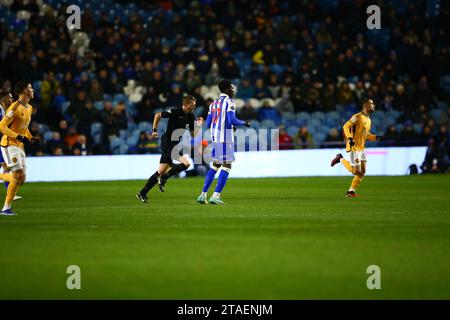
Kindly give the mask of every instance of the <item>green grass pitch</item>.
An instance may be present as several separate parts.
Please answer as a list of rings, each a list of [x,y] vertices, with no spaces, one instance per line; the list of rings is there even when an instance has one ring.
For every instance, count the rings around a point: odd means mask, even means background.
[[[450,175],[437,176],[366,177],[360,188],[361,198],[348,199],[343,196],[352,178],[306,178],[230,179],[223,194],[226,206],[200,205],[194,203],[204,181],[199,178],[173,179],[168,182],[165,194],[154,188],[150,193],[150,204],[139,204],[134,196],[144,181],[53,183],[29,183],[19,190],[24,199],[14,204],[18,217],[0,217],[0,298],[5,299],[120,299],[383,299],[450,298]],[[81,269],[81,290],[67,290],[66,285],[66,267],[77,264]],[[367,290],[368,265],[378,265],[381,269],[381,290]]]

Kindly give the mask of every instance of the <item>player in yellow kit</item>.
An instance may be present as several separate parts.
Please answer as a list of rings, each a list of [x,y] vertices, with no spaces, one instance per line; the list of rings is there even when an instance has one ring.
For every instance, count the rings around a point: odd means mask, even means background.
[[[12,201],[20,185],[24,184],[26,177],[26,163],[24,147],[24,143],[28,141],[33,143],[35,140],[28,129],[33,109],[29,102],[34,96],[34,91],[30,83],[24,82],[18,82],[15,89],[20,98],[10,106],[6,112],[5,116],[0,122],[0,130],[3,135],[0,145],[2,154],[6,164],[12,173],[12,178],[7,190],[4,206],[1,212],[2,215],[16,215],[11,209]],[[17,108],[14,110],[15,105]]]
[[[344,165],[347,170],[354,175],[350,188],[345,195],[348,197],[357,197],[356,190],[360,184],[366,172],[366,166],[367,158],[365,148],[365,144],[366,140],[372,141],[381,140],[383,136],[377,136],[370,133],[371,123],[370,115],[375,112],[375,105],[372,99],[367,99],[363,104],[361,112],[354,115],[344,124],[343,129],[346,140],[347,138],[346,150],[350,155],[350,161],[347,161],[340,153],[331,161],[331,166],[333,166],[340,162]]]

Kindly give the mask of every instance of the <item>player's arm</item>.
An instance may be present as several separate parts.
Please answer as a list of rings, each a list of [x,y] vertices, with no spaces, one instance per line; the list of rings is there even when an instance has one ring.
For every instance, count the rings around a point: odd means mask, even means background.
[[[8,127],[13,120],[14,116],[14,112],[11,111],[13,110],[8,110],[8,111],[1,121],[0,122],[0,131],[2,134],[14,139],[18,138],[18,134],[13,131]]]
[[[367,140],[372,141],[379,141],[383,140],[383,136],[381,135],[375,135],[371,133],[370,132],[367,136]]]
[[[211,125],[212,121],[212,113],[211,111],[213,104],[212,102],[209,107],[209,109],[206,121],[206,126],[208,129]]]
[[[162,111],[155,114],[153,122],[152,136],[155,138],[158,138],[158,134],[157,129],[161,118],[167,118],[170,116],[170,112],[166,111]]]
[[[357,122],[359,119],[359,115],[355,114],[357,115],[354,115],[344,124],[343,129],[344,135],[347,140],[349,140],[350,147],[354,145],[353,139],[354,139],[353,133],[351,129]]]
[[[236,118],[235,111],[235,105],[233,104],[228,108],[227,113],[227,120],[229,123],[230,124],[234,126],[243,126],[250,127],[250,123],[242,120],[238,120],[240,119]]]

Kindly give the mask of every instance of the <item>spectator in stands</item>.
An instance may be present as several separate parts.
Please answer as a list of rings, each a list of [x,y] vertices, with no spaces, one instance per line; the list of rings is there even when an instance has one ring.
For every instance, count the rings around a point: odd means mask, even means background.
[[[420,135],[416,132],[412,126],[412,123],[409,119],[405,124],[405,126],[400,134],[400,138],[402,142],[403,145],[411,146],[416,145],[420,139]]]
[[[268,85],[268,88],[270,92],[272,97],[275,98],[275,99],[280,97],[281,92],[281,87],[279,83],[278,78],[276,74],[271,74],[270,77]]]
[[[180,106],[182,101],[183,95],[181,88],[181,86],[177,83],[173,83],[172,86],[171,92],[167,98],[166,105],[166,106],[171,108],[175,108]]]
[[[244,99],[242,100],[247,100],[255,97],[255,90],[253,86],[251,85],[250,80],[246,78],[242,80],[241,84],[238,88],[237,93],[237,98]]]
[[[290,99],[289,100],[289,95],[285,95],[276,103],[275,107],[280,114],[284,114],[290,112],[288,113],[293,113],[294,111],[294,107]]]
[[[336,105],[336,93],[335,86],[333,83],[329,82],[324,88],[322,92],[322,104],[325,111],[330,111],[335,109]]]
[[[59,132],[55,131],[54,133],[53,131],[52,137],[47,143],[47,153],[54,154],[55,154],[55,150],[60,149],[61,149],[62,152],[65,148],[64,141],[62,140]]]
[[[385,145],[390,146],[394,146],[398,144],[402,137],[401,136],[397,130],[396,126],[394,125],[392,125],[388,127],[385,132],[384,137],[382,144]]]
[[[268,102],[267,100],[263,102],[261,107],[260,107],[257,112],[259,122],[260,121],[268,120],[272,120],[275,124],[279,124],[281,120],[281,117],[278,111],[275,107],[270,105],[269,100]]]
[[[81,110],[79,116],[79,121],[77,127],[77,132],[86,136],[89,137],[91,136],[91,127],[94,122],[100,121],[100,117],[98,112],[94,107],[93,102],[89,100],[85,103],[84,107]]]
[[[271,98],[272,98],[272,96],[269,90],[264,84],[264,82],[262,78],[258,78],[255,83],[255,88],[254,97],[258,99]]]
[[[279,148],[280,150],[284,150],[293,149],[293,140],[291,136],[287,133],[284,126],[280,126],[279,129]]]
[[[334,147],[336,146],[338,142],[342,142],[343,139],[339,136],[339,132],[338,129],[334,128],[331,128],[328,133],[324,141],[326,147]]]
[[[68,133],[68,124],[66,120],[62,119],[63,120],[60,120],[58,124],[58,128],[55,130],[58,131],[59,135],[63,141]]]
[[[126,105],[124,101],[120,101],[113,110],[112,115],[114,117],[114,121],[118,130],[126,130],[128,126],[128,117],[126,111]]]
[[[72,147],[72,151],[73,155],[82,155],[80,156],[92,155],[92,151],[90,146],[85,135],[84,134],[80,134],[82,135],[79,135],[77,141]]]
[[[435,138],[431,138],[429,143],[424,161],[421,166],[423,173],[444,173],[448,170],[449,166],[449,158],[446,152],[445,146],[437,140]]]
[[[158,151],[158,141],[151,136],[148,132],[142,131],[141,131],[139,135],[139,138],[137,144],[137,152],[140,154],[157,153]]]
[[[75,127],[71,126],[73,127],[69,127],[68,132],[65,138],[64,139],[65,145],[67,150],[71,151],[73,146],[78,140],[79,136],[77,132]]]
[[[294,144],[296,148],[306,149],[307,148],[312,148],[314,147],[313,142],[313,138],[309,131],[307,127],[301,127],[296,135],[293,139],[294,139]]]
[[[249,121],[254,120],[257,118],[257,114],[255,110],[252,106],[249,101],[246,101],[243,107],[239,108],[238,111],[239,115],[239,119],[246,121]]]
[[[355,103],[355,99],[354,94],[350,87],[348,83],[344,81],[340,84],[339,89],[337,93],[337,103],[346,106],[350,104]]]
[[[152,87],[148,87],[147,91],[144,95],[142,99],[138,104],[137,107],[137,115],[134,121],[138,123],[144,121],[151,122],[153,121],[154,111],[158,106],[158,99],[156,95],[154,87],[150,86]]]

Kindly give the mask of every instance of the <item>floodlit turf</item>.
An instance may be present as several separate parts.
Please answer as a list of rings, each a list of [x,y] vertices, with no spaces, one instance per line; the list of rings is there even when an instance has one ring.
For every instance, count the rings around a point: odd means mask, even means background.
[[[360,188],[361,198],[350,199],[343,197],[352,177],[341,178],[230,179],[223,195],[226,206],[198,205],[195,200],[203,183],[202,178],[173,179],[168,182],[165,194],[154,188],[150,194],[150,204],[139,204],[134,195],[144,181],[77,183],[36,183],[25,185],[19,193],[25,198],[13,205],[19,215],[15,217],[0,216],[0,298],[44,298],[81,299],[85,298],[168,299],[310,299],[450,298],[450,176],[387,177],[367,177]],[[81,269],[81,291],[66,289],[66,267],[77,264]],[[366,267],[377,264],[381,269],[381,290],[368,290],[366,286]]]

